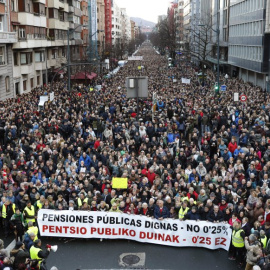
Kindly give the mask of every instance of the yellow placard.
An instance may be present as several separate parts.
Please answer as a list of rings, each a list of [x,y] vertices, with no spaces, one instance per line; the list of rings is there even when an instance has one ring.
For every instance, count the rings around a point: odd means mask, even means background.
[[[94,91],[94,88],[90,87],[89,91],[90,89],[90,92]]]
[[[138,66],[138,70],[141,70],[141,66]]]
[[[113,177],[112,182],[112,188],[119,189],[127,189],[128,183],[128,179],[126,178],[119,178]]]

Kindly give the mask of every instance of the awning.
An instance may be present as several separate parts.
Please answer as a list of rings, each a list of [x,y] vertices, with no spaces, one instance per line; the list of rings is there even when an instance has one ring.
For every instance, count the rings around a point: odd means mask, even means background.
[[[80,72],[74,75],[71,75],[71,79],[81,80],[90,79],[90,80],[98,76],[96,75],[98,74],[91,72],[92,73],[84,72]]]
[[[54,73],[63,74],[65,73],[65,70],[63,69],[61,69],[57,68],[59,69],[54,69],[53,73],[54,71]]]

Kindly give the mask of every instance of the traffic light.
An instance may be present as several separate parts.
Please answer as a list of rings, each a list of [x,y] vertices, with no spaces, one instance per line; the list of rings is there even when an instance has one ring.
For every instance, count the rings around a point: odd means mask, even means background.
[[[219,92],[219,86],[217,82],[215,84],[215,94],[218,94]]]

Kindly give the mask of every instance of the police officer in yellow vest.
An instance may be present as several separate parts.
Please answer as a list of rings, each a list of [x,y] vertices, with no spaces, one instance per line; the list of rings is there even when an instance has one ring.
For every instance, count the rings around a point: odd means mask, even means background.
[[[38,239],[38,233],[39,231],[37,226],[34,226],[33,222],[31,221],[28,222],[28,228],[27,233],[29,236],[31,232],[32,233],[35,235],[34,241]]]
[[[7,197],[6,200],[2,207],[2,215],[4,230],[5,237],[7,237],[10,232],[10,227],[9,222],[11,218],[15,212],[15,204],[11,202]]]
[[[29,201],[28,200],[27,205],[24,210],[24,216],[27,223],[28,225],[29,221],[33,221],[31,222],[35,223],[36,219],[35,207],[31,204],[31,201]]]
[[[50,252],[50,248],[47,248],[44,252],[41,248],[41,241],[42,240],[38,239],[34,242],[34,244],[30,249],[30,258],[33,260],[37,260],[39,265],[41,264],[42,260],[47,258],[49,256]]]
[[[81,191],[80,196],[77,201],[78,208],[80,209],[84,202],[88,202],[86,203],[89,204],[89,199],[84,196],[86,195],[82,192]]]
[[[180,220],[184,220],[184,216],[188,213],[189,209],[187,206],[187,201],[183,201],[182,205],[179,211],[179,218]]]
[[[242,267],[244,262],[245,254],[245,245],[244,241],[245,237],[245,233],[243,229],[241,227],[241,222],[237,221],[235,221],[233,225],[232,240],[230,249],[232,256],[228,258],[231,260],[236,260],[238,264],[238,267]]]

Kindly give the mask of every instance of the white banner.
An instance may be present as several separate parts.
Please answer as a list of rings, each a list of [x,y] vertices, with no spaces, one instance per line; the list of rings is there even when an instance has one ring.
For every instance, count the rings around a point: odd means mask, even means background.
[[[82,238],[127,239],[141,242],[180,247],[202,247],[210,249],[217,249],[221,248],[227,250],[229,249],[231,237],[231,230],[229,224],[217,223],[211,223],[203,221],[183,221],[171,219],[158,220],[138,215],[131,215],[119,213],[107,212],[72,211],[68,210],[60,211],[41,209],[38,213],[38,225],[41,236]]]
[[[184,78],[182,78],[182,83],[185,84],[190,84],[190,79]]]
[[[132,61],[142,61],[143,60],[143,56],[132,56],[127,58],[129,59],[127,60]]]

